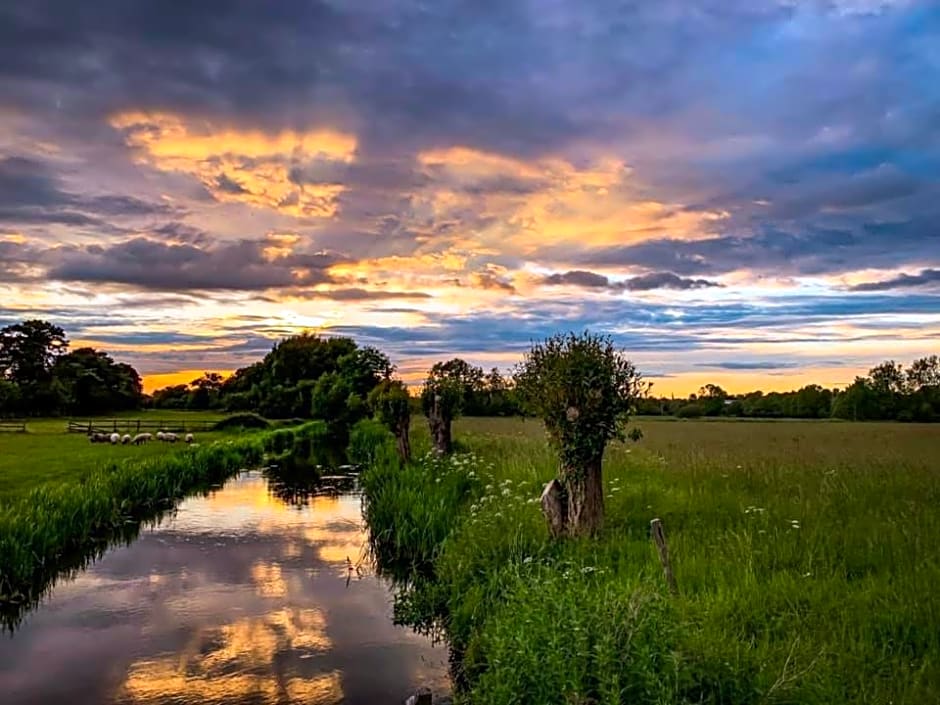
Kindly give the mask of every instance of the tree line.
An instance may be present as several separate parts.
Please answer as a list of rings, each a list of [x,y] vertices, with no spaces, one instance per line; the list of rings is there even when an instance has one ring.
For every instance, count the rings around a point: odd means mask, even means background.
[[[0,328],[0,416],[51,416],[63,414],[96,415],[139,408],[144,400],[140,375],[132,366],[114,361],[109,355],[90,347],[69,350],[70,343],[63,329],[48,322],[34,319]]]
[[[144,396],[139,374],[133,367],[89,346],[71,350],[64,329],[43,320],[28,320],[0,329],[0,416],[96,415],[141,408],[248,411],[270,418],[323,418],[341,429],[370,413],[369,396],[381,382],[391,382],[396,369],[382,351],[344,337],[323,337],[306,332],[276,342],[262,360],[239,369],[227,378],[210,371],[186,384],[173,385]],[[940,357],[933,355],[916,360],[907,367],[890,360],[879,365],[841,391],[812,384],[793,391],[733,395],[712,383],[686,398],[666,398],[641,393],[633,399],[635,414],[687,417],[824,418],[859,420],[940,421]],[[404,396],[412,413],[479,416],[514,416],[528,413],[515,378],[494,368],[488,372],[457,357],[431,366],[421,396]]]
[[[940,422],[940,357],[932,355],[913,361],[907,368],[891,359],[872,368],[867,375],[856,377],[852,384],[842,390],[828,389],[816,384],[807,385],[794,391],[765,393],[761,390],[733,396],[717,385],[709,384],[702,387],[698,393],[685,398],[667,398],[648,395],[637,400],[637,413],[641,415],[663,415],[684,418],[707,417],[790,418],[823,419],[828,418],[858,421],[891,420],[906,422]]]

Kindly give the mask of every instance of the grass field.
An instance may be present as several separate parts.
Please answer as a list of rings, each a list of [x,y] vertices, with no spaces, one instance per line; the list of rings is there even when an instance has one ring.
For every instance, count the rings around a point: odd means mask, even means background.
[[[13,501],[35,487],[48,483],[80,480],[105,463],[126,459],[155,457],[180,446],[153,442],[139,446],[112,446],[108,444],[91,444],[85,435],[65,433],[67,418],[27,420],[27,433],[0,433],[0,506]],[[162,411],[136,412],[122,415],[133,418],[180,419],[200,420],[222,417],[204,412]],[[219,437],[216,433],[196,433],[198,443],[204,443]]]
[[[462,419],[454,434],[467,452],[448,461],[423,461],[406,468],[377,465],[367,473],[368,515],[379,557],[388,566],[416,566],[424,576],[400,594],[396,607],[399,617],[415,625],[442,622],[460,657],[458,662],[473,703],[894,703],[940,703],[940,493],[940,426],[794,422],[728,422],[639,420],[645,438],[638,444],[612,446],[605,459],[607,518],[603,535],[595,540],[551,542],[534,499],[557,465],[537,422],[499,419]],[[681,592],[669,597],[647,530],[653,517],[663,520]]]

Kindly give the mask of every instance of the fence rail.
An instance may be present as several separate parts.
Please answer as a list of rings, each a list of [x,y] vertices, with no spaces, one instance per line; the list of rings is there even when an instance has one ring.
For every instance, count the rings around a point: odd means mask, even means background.
[[[10,432],[25,433],[27,429],[25,421],[9,420],[0,420],[0,432]]]
[[[87,434],[94,433],[135,433],[163,431],[178,433],[193,432],[210,432],[221,419],[201,420],[171,419],[137,419],[124,418],[120,419],[108,419],[68,420],[67,432]]]

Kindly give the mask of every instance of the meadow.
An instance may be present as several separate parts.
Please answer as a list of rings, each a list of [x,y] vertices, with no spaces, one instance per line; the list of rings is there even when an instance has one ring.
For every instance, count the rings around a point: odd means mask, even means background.
[[[445,634],[454,648],[456,674],[466,700],[475,703],[820,703],[940,703],[940,449],[940,430],[937,426],[865,423],[637,420],[645,436],[637,443],[611,445],[604,460],[606,522],[597,539],[550,541],[536,498],[557,467],[538,421],[467,418],[455,424],[460,452],[448,459],[425,458],[406,467],[381,456],[365,476],[367,515],[379,564],[402,583],[395,609],[400,621]],[[655,516],[663,521],[679,589],[677,597],[668,594],[648,526]],[[416,450],[429,447],[425,432],[417,424]]]
[[[153,442],[141,446],[98,444],[91,444],[85,435],[77,433],[66,433],[67,418],[43,418],[27,420],[27,433],[0,432],[0,507],[21,497],[31,490],[44,484],[79,481],[103,465],[117,461],[152,458],[168,453],[180,446]],[[108,418],[153,418],[161,420],[196,420],[201,421],[222,417],[201,412],[173,411],[160,410],[156,411],[140,411],[117,415]],[[197,442],[204,443],[221,438],[220,433],[196,433]]]

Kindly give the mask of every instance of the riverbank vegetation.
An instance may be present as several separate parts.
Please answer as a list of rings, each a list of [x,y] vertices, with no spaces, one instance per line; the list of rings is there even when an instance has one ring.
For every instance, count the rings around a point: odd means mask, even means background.
[[[431,442],[423,427],[414,437],[416,462],[402,467],[391,453],[366,472],[367,514],[379,563],[403,584],[396,601],[397,618],[416,627],[440,630],[455,648],[456,674],[466,700],[475,703],[922,703],[940,700],[940,598],[933,588],[940,579],[940,487],[933,458],[940,456],[940,433],[927,425],[770,423],[726,424],[640,420],[643,440],[610,445],[604,459],[605,523],[595,538],[551,539],[537,500],[545,483],[557,474],[558,461],[540,424],[532,420],[462,418],[454,423],[456,453],[447,457],[426,454]],[[655,516],[663,521],[679,589],[678,597],[669,595],[648,527]]]

